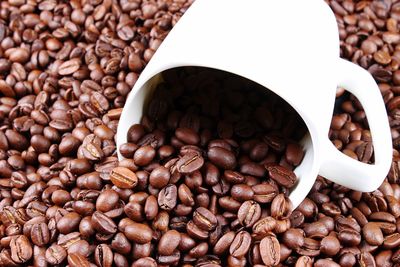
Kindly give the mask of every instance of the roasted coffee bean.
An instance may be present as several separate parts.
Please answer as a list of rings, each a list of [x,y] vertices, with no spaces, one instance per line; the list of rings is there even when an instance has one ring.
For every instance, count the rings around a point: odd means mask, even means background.
[[[130,240],[138,243],[141,244],[147,243],[151,241],[153,232],[150,227],[145,224],[138,223],[132,222],[125,227],[124,231],[123,231],[126,237]]]
[[[38,246],[43,246],[50,242],[50,233],[48,227],[46,223],[40,223],[38,224],[34,224],[31,229],[30,234],[33,245],[34,244]]]
[[[313,261],[310,257],[306,256],[302,256],[298,258],[296,262],[295,267],[311,267],[313,265]]]
[[[264,236],[268,234],[274,230],[276,226],[276,220],[272,217],[270,215],[259,220],[253,225],[252,229],[253,233],[257,235]]]
[[[241,173],[229,170],[226,170],[223,175],[224,178],[227,182],[235,184],[239,184],[244,182],[245,181],[245,177]]]
[[[116,167],[111,171],[110,175],[110,179],[113,184],[120,188],[125,189],[131,189],[135,187],[137,185],[138,181],[136,174],[127,168],[123,167]]]
[[[341,266],[332,260],[330,259],[321,259],[317,260],[314,264],[314,266],[319,267],[325,266],[334,267],[339,267]]]
[[[168,211],[173,209],[176,206],[177,202],[177,188],[175,185],[171,184],[169,184],[160,191],[158,195],[158,205],[159,205],[161,209],[166,210]]]
[[[337,254],[339,252],[340,248],[340,243],[338,239],[334,236],[325,236],[321,241],[321,252],[329,256],[333,256]]]
[[[362,252],[358,255],[357,256],[358,262],[360,266],[376,266],[376,263],[374,257],[368,252]]]
[[[328,235],[329,231],[325,224],[319,221],[318,221],[305,225],[305,227],[303,229],[307,237],[314,238],[322,238]]]
[[[160,255],[164,255],[169,256],[167,255],[172,255],[180,243],[181,239],[181,236],[179,232],[175,230],[170,230],[168,231],[162,235],[158,244],[157,250]]]
[[[193,221],[189,221],[186,225],[186,230],[189,235],[190,236],[197,239],[203,240],[208,238],[209,234],[209,232],[198,227]]]
[[[286,147],[285,156],[286,161],[294,166],[296,166],[300,164],[304,156],[304,153],[302,147],[297,144],[293,143],[289,143]]]
[[[192,173],[198,170],[203,166],[204,162],[204,161],[203,157],[196,152],[189,152],[177,161],[176,165],[178,172],[182,173],[183,174],[187,174]]]
[[[384,240],[383,234],[381,230],[378,225],[373,222],[369,222],[364,226],[362,230],[363,236],[367,242],[371,245],[378,245],[378,246],[382,244]]]
[[[342,243],[349,246],[355,246],[361,243],[361,237],[360,233],[354,230],[350,229],[343,229],[345,230],[341,230],[338,235],[338,238],[340,241]]]
[[[262,211],[260,206],[257,202],[253,201],[245,201],[241,206],[238,211],[238,212],[237,216],[240,223],[242,225],[246,227],[251,227],[260,219]]]
[[[88,267],[90,266],[90,262],[83,256],[77,253],[71,253],[73,254],[69,254],[67,258],[69,266],[74,267],[82,266],[83,267]]]
[[[215,165],[225,170],[230,170],[235,168],[237,163],[236,162],[236,158],[233,152],[221,147],[212,147],[208,149],[207,155],[210,161]]]
[[[217,219],[214,214],[209,211],[208,209],[201,207],[199,207],[194,211],[193,216],[193,222],[200,228],[207,231],[211,231],[214,230],[217,225]]]
[[[105,244],[101,244],[97,246],[94,253],[94,258],[97,265],[97,266],[106,267],[111,267],[113,263],[113,253],[109,246]]]
[[[193,129],[189,128],[177,128],[175,131],[175,136],[181,141],[186,144],[191,145],[196,145],[199,143],[200,139],[200,138],[196,132]]]
[[[26,236],[22,235],[19,235],[12,239],[11,238],[10,246],[9,244],[11,251],[11,257],[14,262],[19,263],[24,263],[30,260],[33,254],[33,250],[29,240]]]
[[[268,266],[273,266],[278,265],[278,264],[280,260],[280,246],[279,242],[275,237],[271,236],[267,236],[262,239],[260,243],[260,253],[263,263]]]
[[[280,185],[289,188],[293,187],[295,185],[297,178],[294,172],[291,171],[281,166],[277,165],[271,165],[273,166],[268,166],[266,167],[268,171],[269,177],[279,184]]]
[[[150,257],[143,257],[145,258],[141,258],[136,261],[132,263],[131,267],[157,267],[157,263],[156,260]]]
[[[269,184],[264,183],[262,184],[253,185],[251,188],[254,193],[253,200],[258,202],[261,203],[268,203],[272,201],[275,197],[277,195],[277,191],[276,188]]]
[[[278,219],[285,219],[289,217],[293,208],[290,199],[286,198],[283,194],[278,194],[273,200],[271,204],[271,216]]]
[[[400,233],[396,233],[392,234],[385,236],[383,243],[383,248],[388,249],[392,249],[398,247],[400,244]]]
[[[153,160],[156,155],[156,151],[155,150],[152,146],[148,145],[141,147],[135,151],[134,156],[133,158],[136,165],[141,166],[145,166],[147,165]]]
[[[57,265],[60,264],[66,259],[67,255],[67,254],[66,250],[62,247],[56,244],[53,244],[47,249],[45,254],[46,260],[49,264],[53,265]]]
[[[282,239],[282,240],[287,247],[291,249],[296,249],[301,247],[304,243],[304,232],[300,229],[292,228],[294,229],[290,229],[283,234]]]
[[[104,214],[101,212],[97,211],[93,213],[91,220],[93,227],[95,230],[103,234],[112,234],[116,233],[117,229],[117,227],[115,223],[108,217]]]
[[[149,180],[150,185],[156,188],[158,188],[160,189],[166,186],[168,183],[170,179],[171,175],[169,171],[166,167],[162,166],[156,168],[150,173]]]
[[[109,189],[105,189],[107,190],[102,191],[100,195],[98,197],[96,201],[96,210],[103,212],[105,212],[109,211],[114,208],[117,204],[119,200],[119,196],[118,193],[113,190]]]
[[[236,200],[241,201],[252,200],[254,196],[254,193],[251,187],[245,184],[236,184],[238,185],[233,185],[231,189],[231,196]],[[224,183],[222,181],[221,190],[222,195],[224,192]],[[225,186],[226,187],[228,187],[228,185]]]
[[[245,255],[248,251],[250,247],[251,243],[251,235],[247,232],[245,231],[241,231],[237,233],[230,246],[229,251],[232,256],[240,258],[241,257]]]
[[[230,248],[231,245],[236,235],[235,236],[235,232],[231,231],[226,233],[218,240],[213,249],[213,253],[218,254],[216,255],[221,255]]]

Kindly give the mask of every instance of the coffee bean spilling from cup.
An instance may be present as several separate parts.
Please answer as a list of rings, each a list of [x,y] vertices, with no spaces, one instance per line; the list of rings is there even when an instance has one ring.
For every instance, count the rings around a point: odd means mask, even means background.
[[[224,266],[230,261],[245,261],[251,250],[261,256],[264,265],[277,265],[280,259],[280,245],[276,236],[290,228],[290,217],[293,207],[288,197],[291,188],[295,186],[297,179],[294,168],[301,164],[304,154],[299,142],[306,132],[305,125],[293,108],[277,96],[254,83],[234,75],[215,70],[191,67],[169,70],[163,74],[164,83],[158,85],[140,123],[131,126],[127,134],[127,143],[121,145],[120,152],[124,158],[110,173],[111,183],[120,188],[132,189],[132,194],[124,208],[124,229],[119,229],[129,240],[138,243],[152,243],[156,248],[150,256],[154,256],[158,264],[174,265],[179,264],[198,264],[199,259],[206,256],[214,258],[214,264]],[[187,244],[182,249],[183,235]],[[160,227],[159,220],[166,220]],[[254,245],[260,241],[260,247]]]
[[[9,0],[0,2],[0,266],[114,266],[118,267],[159,266],[204,266],[358,266],[396,266],[400,264],[400,230],[399,139],[400,77],[398,48],[400,41],[398,22],[400,18],[400,4],[389,1],[328,1],[337,18],[341,41],[341,55],[369,70],[379,84],[386,103],[394,141],[394,158],[389,175],[378,190],[371,193],[361,193],[339,186],[319,177],[308,197],[290,214],[287,190],[296,180],[291,171],[301,161],[296,144],[305,132],[294,132],[294,142],[282,144],[271,131],[275,130],[284,136],[290,136],[290,121],[277,114],[271,127],[271,107],[264,107],[261,118],[254,115],[253,119],[269,132],[255,144],[236,141],[251,139],[261,132],[256,131],[249,137],[248,119],[237,125],[230,120],[220,120],[214,125],[194,119],[188,115],[201,114],[204,110],[189,110],[187,114],[176,113],[162,126],[158,117],[166,107],[164,101],[180,94],[182,90],[196,91],[195,84],[210,89],[217,85],[204,86],[209,78],[203,77],[198,81],[187,81],[183,86],[150,107],[141,124],[132,127],[129,142],[121,147],[127,159],[118,163],[114,137],[124,102],[141,71],[167,34],[193,1],[176,0],[142,1],[40,1]],[[368,125],[361,107],[355,98],[342,95],[342,91],[337,95],[344,99],[331,127],[331,138],[337,147],[349,156],[367,162],[373,162]],[[180,99],[178,110],[188,109],[188,100],[207,104],[206,112],[215,113],[215,99],[206,95],[195,99]],[[228,117],[250,110],[234,108],[248,99],[228,99],[228,95],[222,99],[231,105],[221,113]],[[275,152],[278,165],[259,164]],[[215,132],[202,133],[205,124]],[[205,140],[214,141],[210,147],[202,145]],[[290,79],[290,58],[287,72]],[[239,89],[234,82],[232,91]],[[167,160],[172,154],[176,160]]]

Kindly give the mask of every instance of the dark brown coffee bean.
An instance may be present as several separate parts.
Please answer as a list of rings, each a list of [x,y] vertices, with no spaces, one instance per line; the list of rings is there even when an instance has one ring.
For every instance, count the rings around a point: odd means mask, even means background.
[[[32,246],[31,245],[28,238],[27,237],[23,235],[19,235],[12,239],[10,243],[11,255],[12,260],[17,263],[24,263],[28,261],[32,258],[33,254]]]
[[[217,220],[214,214],[209,211],[208,209],[201,207],[199,207],[194,211],[193,216],[193,222],[200,228],[207,231],[211,231],[214,230],[217,225]]]
[[[190,236],[196,239],[198,239],[202,240],[207,239],[209,235],[208,231],[202,229],[197,226],[193,221],[189,221],[186,225],[186,230],[189,235]]]
[[[235,168],[236,166],[236,159],[234,154],[230,151],[221,147],[212,147],[208,149],[207,155],[210,161],[217,166],[225,170],[230,170]]]
[[[120,188],[127,189],[131,189],[135,187],[137,185],[138,181],[136,174],[127,168],[123,167],[116,167],[111,171],[110,175],[110,179],[113,184]]]
[[[236,235],[230,246],[229,251],[232,256],[237,257],[241,257],[245,255],[248,251],[250,247],[251,243],[251,237],[249,233],[245,231],[241,231],[236,234]]]
[[[286,146],[285,158],[289,164],[290,164],[294,166],[298,166],[301,162],[304,156],[304,152],[302,148],[302,147],[297,144],[296,144],[291,143]]]
[[[133,158],[136,165],[141,166],[145,166],[149,164],[154,158],[156,156],[156,152],[154,148],[152,146],[148,145],[141,147],[135,151],[134,156],[134,158]]]
[[[151,195],[147,198],[144,206],[144,210],[143,210],[147,220],[153,220],[157,215],[159,211],[158,206],[157,199],[156,197]]]
[[[91,250],[90,246],[89,248],[89,243],[85,240],[80,240],[75,242],[69,246],[67,252],[68,254],[75,253],[81,254],[81,255],[86,257],[90,254]]]
[[[60,219],[58,220],[57,224],[57,228],[59,231],[59,232],[63,234],[67,234],[74,231],[78,229],[81,218],[79,214],[75,212],[69,212]]]
[[[69,254],[67,258],[69,266],[73,267],[77,267],[79,266],[84,267],[88,267],[90,266],[90,262],[83,256],[77,253],[71,253],[73,254]]]
[[[265,176],[266,172],[265,168],[260,164],[252,162],[248,162],[243,164],[240,166],[240,171],[242,174],[249,175],[257,177],[261,177]]]
[[[256,161],[260,161],[266,157],[268,153],[269,148],[267,144],[265,143],[257,143],[251,150],[249,156],[252,160]]]
[[[245,181],[245,177],[241,173],[230,170],[226,170],[223,175],[224,178],[227,182],[235,184],[239,184],[244,182]]]
[[[297,178],[294,172],[291,171],[283,167],[276,165],[271,165],[273,166],[268,166],[266,167],[268,171],[269,175],[269,177],[275,181],[280,185],[289,188],[293,187],[295,185]]]
[[[181,237],[179,232],[175,230],[170,230],[168,231],[162,235],[158,244],[157,250],[160,255],[172,255],[179,244],[181,240]]]
[[[155,168],[150,174],[149,179],[149,181],[150,185],[156,188],[158,188],[160,189],[166,186],[168,183],[170,179],[171,175],[169,171],[166,167],[162,166]]]
[[[308,224],[303,228],[305,233],[307,237],[312,238],[322,238],[328,235],[329,231],[325,224],[319,221],[318,221]]]
[[[50,239],[50,233],[47,224],[43,223],[39,223],[41,224],[34,224],[31,229],[30,235],[33,243],[34,244],[38,246],[43,246],[49,243]]]
[[[200,140],[199,136],[193,129],[187,128],[177,128],[175,131],[175,136],[181,141],[186,144],[191,145],[196,145],[198,144]]]
[[[332,260],[330,259],[320,259],[315,262],[314,266],[319,267],[325,266],[332,267],[339,267],[341,266]]]
[[[262,239],[260,243],[260,253],[263,263],[268,266],[273,266],[278,265],[278,264],[280,260],[280,246],[279,242],[275,237],[271,236],[267,236]]]
[[[252,229],[253,233],[260,236],[264,236],[268,234],[274,230],[276,226],[276,220],[272,217],[270,215],[259,220],[253,225]]]
[[[101,212],[97,211],[95,212],[94,212],[91,219],[93,226],[94,229],[99,232],[103,234],[112,234],[116,233],[117,229],[117,227],[115,223],[108,217]]]
[[[113,263],[113,253],[109,246],[105,244],[101,244],[97,246],[94,253],[94,258],[97,265],[97,266],[106,267],[111,267]]]
[[[132,263],[131,267],[157,267],[157,263],[156,260],[150,257],[146,257],[139,259]]]
[[[271,216],[278,219],[285,219],[289,217],[293,208],[292,204],[290,200],[290,199],[285,197],[284,194],[278,194],[274,199],[271,204]]]
[[[310,257],[306,256],[302,256],[298,258],[296,262],[295,267],[311,267],[313,265],[313,261]]]
[[[301,247],[304,243],[304,233],[302,230],[293,228],[285,232],[282,237],[282,240],[287,247],[291,249],[296,249]]]
[[[277,195],[277,191],[276,188],[269,184],[264,183],[262,184],[258,184],[254,185],[251,187],[254,193],[253,200],[263,204],[271,202],[275,197]]]
[[[392,234],[385,236],[383,244],[383,248],[388,249],[392,249],[398,247],[400,244],[400,233],[396,233]]]
[[[334,236],[325,236],[321,241],[321,252],[325,254],[325,255],[332,256],[336,255],[339,252],[340,248],[340,243],[338,239]]]
[[[383,234],[381,230],[378,225],[373,222],[369,222],[364,226],[362,230],[363,236],[367,242],[371,245],[378,245],[378,246],[382,244],[384,240]]]
[[[61,64],[58,69],[58,74],[63,75],[70,75],[77,71],[80,67],[81,62],[80,61],[78,58],[74,58],[74,59],[69,60]]]
[[[359,160],[366,163],[369,162],[372,156],[373,152],[373,147],[371,143],[370,142],[366,142],[357,147],[356,152],[357,156]]]
[[[124,233],[129,240],[142,244],[147,243],[151,241],[153,232],[150,227],[145,224],[138,223],[132,222],[125,227],[124,232]]]
[[[67,254],[66,250],[62,247],[56,244],[51,245],[46,251],[45,255],[46,259],[47,262],[52,265],[56,265],[60,264],[66,259],[67,255]]]
[[[393,265],[393,263],[391,259],[393,252],[389,250],[384,250],[375,256],[376,265],[379,266],[389,266]]]
[[[262,211],[260,206],[257,202],[253,201],[246,201],[245,200],[238,211],[238,219],[241,225],[245,226],[246,227],[251,227],[260,219]]]
[[[189,206],[194,206],[195,203],[193,194],[188,186],[184,184],[181,184],[178,189],[178,195],[179,199],[184,205]]]
[[[231,245],[236,235],[235,236],[235,232],[231,231],[226,233],[218,240],[213,249],[213,253],[218,254],[216,255],[221,255],[230,248]]]
[[[176,166],[178,171],[183,174],[187,174],[192,173],[198,170],[202,167],[204,163],[204,159],[203,158],[199,153],[195,152],[191,152],[187,153],[181,158],[177,161]]]
[[[360,266],[376,266],[376,263],[374,257],[368,252],[361,252],[358,256],[357,254],[357,259]]]
[[[103,212],[106,212],[112,210],[117,204],[119,200],[119,196],[116,191],[109,189],[105,189],[107,190],[102,191],[100,195],[98,197],[96,201],[96,210]]]
[[[175,185],[171,184],[169,184],[160,191],[158,195],[158,205],[159,205],[161,209],[166,210],[168,211],[173,209],[176,206],[177,202],[177,188]]]
[[[146,132],[143,126],[139,124],[133,124],[129,129],[127,135],[127,141],[129,142],[136,143],[144,136]]]
[[[254,193],[251,187],[245,184],[236,184],[238,185],[233,185],[231,189],[231,196],[236,200],[241,201],[252,200],[254,196]]]
[[[353,246],[360,244],[361,240],[361,236],[360,233],[354,230],[350,229],[343,229],[345,230],[341,230],[338,235],[338,240],[339,238],[340,242],[344,244],[344,245]]]

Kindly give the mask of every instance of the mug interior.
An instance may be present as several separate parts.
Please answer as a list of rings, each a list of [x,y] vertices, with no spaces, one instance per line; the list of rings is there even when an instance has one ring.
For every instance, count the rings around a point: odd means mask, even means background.
[[[299,144],[303,147],[304,157],[300,165],[299,165],[293,170],[297,176],[298,180],[295,186],[291,188],[289,196],[295,208],[302,202],[309,192],[318,174],[318,168],[315,156],[315,149],[312,135],[307,124],[301,115],[293,109],[302,120],[306,128],[306,132],[299,142]],[[142,117],[150,101],[154,97],[155,90],[160,83],[164,82],[163,73],[173,69],[168,69],[155,75],[143,84],[143,86],[133,93],[135,94],[131,102],[125,105],[124,109],[129,109],[129,118],[125,121],[120,121],[120,123],[127,124],[123,131],[117,133],[117,149],[122,143],[126,142],[126,135],[130,126],[136,123],[140,123]],[[239,77],[254,83],[274,94],[287,103],[286,101],[279,96],[273,91],[257,83],[239,75],[224,71],[222,71],[231,75]],[[118,150],[118,158],[123,158],[120,154]],[[219,72],[223,70],[215,70]]]

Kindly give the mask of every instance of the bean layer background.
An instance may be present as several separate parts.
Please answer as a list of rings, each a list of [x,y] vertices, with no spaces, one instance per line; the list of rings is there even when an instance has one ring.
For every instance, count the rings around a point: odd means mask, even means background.
[[[0,266],[48,266],[57,264],[75,266],[111,266],[107,259],[111,258],[114,266],[149,266],[155,262],[150,260],[139,262],[138,256],[153,248],[131,243],[118,232],[111,240],[104,232],[95,234],[96,244],[101,243],[106,245],[93,246],[94,242],[77,234],[76,226],[82,234],[91,223],[84,214],[99,216],[102,207],[97,206],[100,190],[107,191],[101,196],[109,202],[131,192],[113,187],[109,180],[110,171],[118,165],[114,138],[120,114],[126,98],[141,71],[167,34],[193,1],[51,1],[8,0],[0,3],[0,236]],[[281,264],[288,266],[393,266],[400,265],[400,196],[399,174],[400,78],[400,36],[398,26],[400,18],[400,4],[393,1],[328,1],[338,20],[341,42],[341,56],[369,70],[378,83],[385,101],[392,130],[394,159],[389,175],[380,188],[372,193],[362,193],[346,189],[319,177],[308,197],[291,216],[288,231],[279,234]],[[365,115],[358,101],[339,89],[336,113],[332,121],[330,136],[335,145],[346,154],[365,162],[373,162],[373,149]],[[101,156],[93,156],[91,144],[83,141],[91,133],[101,139]],[[252,259],[236,260],[231,258],[231,266],[243,266],[263,262],[253,254]],[[196,266],[216,266],[215,259],[205,257]],[[90,264],[80,255],[82,251],[88,251]]]

